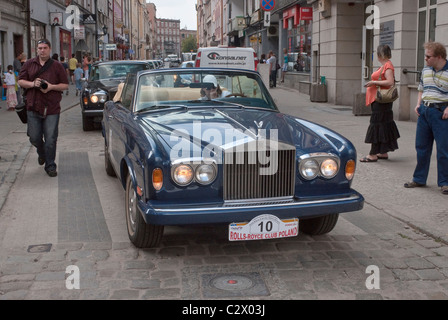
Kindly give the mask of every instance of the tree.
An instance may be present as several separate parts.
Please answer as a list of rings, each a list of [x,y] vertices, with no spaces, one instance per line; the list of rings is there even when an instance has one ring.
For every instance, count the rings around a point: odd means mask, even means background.
[[[197,50],[197,43],[196,39],[193,35],[189,35],[182,43],[182,52],[189,52],[193,51],[196,52]]]

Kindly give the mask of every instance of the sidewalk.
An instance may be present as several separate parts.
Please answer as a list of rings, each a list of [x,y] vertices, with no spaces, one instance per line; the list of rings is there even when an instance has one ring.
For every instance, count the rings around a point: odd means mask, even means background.
[[[358,154],[357,169],[352,187],[365,196],[365,206],[372,206],[402,221],[437,240],[448,243],[448,212],[447,208],[448,196],[441,194],[441,189],[437,185],[437,164],[435,147],[433,152],[429,177],[425,188],[407,189],[402,185],[407,181],[411,181],[416,164],[415,139],[416,123],[408,121],[396,121],[401,136],[398,141],[399,149],[389,154],[389,160],[383,160],[373,163],[360,163],[359,158],[368,155],[371,146],[364,141],[370,118],[369,116],[354,116],[351,106],[337,106],[327,103],[316,103],[310,102],[309,96],[292,89],[280,87],[270,90],[281,112],[309,120],[330,128],[348,138],[355,146]]]
[[[7,110],[7,106],[6,101],[0,100],[0,173],[0,210],[1,210],[11,187],[14,183],[19,172],[31,147],[26,133],[27,125],[22,123],[15,112]],[[61,103],[62,112],[70,108],[79,104],[79,96],[75,96],[75,85],[69,85],[70,94],[66,95],[64,91]]]

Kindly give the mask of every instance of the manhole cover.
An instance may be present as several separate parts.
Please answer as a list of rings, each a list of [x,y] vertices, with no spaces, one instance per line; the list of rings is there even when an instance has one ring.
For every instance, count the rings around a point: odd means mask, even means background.
[[[254,273],[221,274],[208,274],[202,275],[202,288],[204,298],[240,297],[255,296],[268,296],[269,292],[259,273],[254,272]]]
[[[30,245],[27,250],[27,252],[31,253],[35,253],[48,252],[51,250],[52,244],[40,244],[38,245]]]
[[[210,285],[218,289],[232,291],[241,290],[245,290],[251,288],[254,284],[254,282],[249,278],[244,276],[238,275],[223,275],[225,276],[220,276],[216,278],[212,279]]]

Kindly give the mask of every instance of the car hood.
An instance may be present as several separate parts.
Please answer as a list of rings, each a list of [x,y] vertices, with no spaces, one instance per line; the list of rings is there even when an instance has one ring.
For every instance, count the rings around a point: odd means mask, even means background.
[[[186,148],[203,150],[205,147],[216,146],[224,150],[256,140],[275,140],[284,145],[294,146],[298,151],[299,155],[314,152],[327,152],[339,154],[349,141],[333,131],[314,123],[277,112],[268,110],[251,109],[215,108],[197,110],[193,109],[147,114],[141,117],[140,121],[147,136],[157,140],[163,145],[166,152],[170,153],[173,149]]]
[[[110,79],[107,79],[89,82],[88,87],[90,89],[94,91],[99,90],[103,90],[107,92],[113,88],[117,88],[119,84],[125,80],[125,78],[114,78]]]

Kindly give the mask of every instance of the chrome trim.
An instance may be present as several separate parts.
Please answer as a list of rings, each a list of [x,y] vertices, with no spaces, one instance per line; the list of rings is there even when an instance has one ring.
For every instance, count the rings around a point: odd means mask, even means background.
[[[243,150],[238,150],[238,147],[230,150],[226,150],[224,154],[223,177],[223,198],[225,201],[265,199],[284,197],[293,197],[295,189],[296,155],[296,151],[295,147],[278,142],[274,143],[274,148],[270,151],[272,142],[270,140],[266,140],[263,148],[258,148],[258,140],[244,146]],[[270,152],[269,158],[269,161],[266,166],[260,162],[259,152]]]
[[[219,211],[238,210],[243,208],[248,209],[256,208],[277,207],[284,207],[302,205],[319,204],[323,204],[342,201],[349,201],[356,200],[360,198],[359,196],[354,194],[348,197],[343,198],[327,199],[323,200],[307,201],[299,201],[287,202],[280,204],[277,203],[273,204],[269,204],[270,200],[265,198],[266,202],[257,205],[239,206],[235,206],[225,207],[227,206],[219,207],[208,207],[188,208],[166,209],[154,209],[160,212],[176,212],[180,211],[187,212],[197,212],[214,210],[215,211]]]

